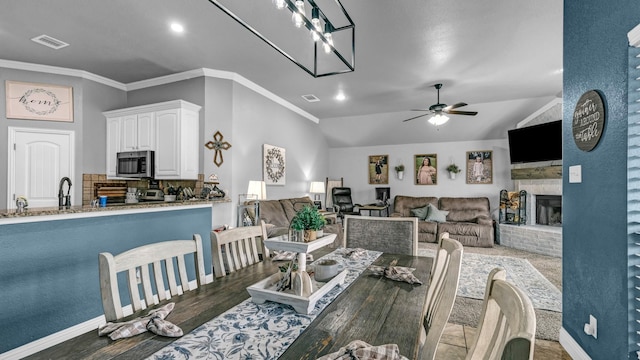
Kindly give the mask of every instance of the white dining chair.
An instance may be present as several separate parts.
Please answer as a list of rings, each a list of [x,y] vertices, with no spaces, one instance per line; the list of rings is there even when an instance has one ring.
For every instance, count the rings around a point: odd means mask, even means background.
[[[266,227],[263,220],[260,225],[233,228],[219,232],[211,231],[211,250],[214,276],[217,278],[226,276],[227,273],[231,273],[261,261],[259,252],[263,252],[263,258],[268,258],[269,254],[269,250],[264,245],[259,249],[258,244],[264,244],[263,239],[267,239]]]
[[[432,267],[428,285],[428,289],[425,307],[424,324],[421,337],[421,346],[420,359],[427,360],[431,360],[435,358],[437,347],[446,326],[452,310],[458,288],[463,250],[463,246],[459,241],[450,238],[448,233],[443,233],[440,238]]]
[[[116,255],[107,252],[99,253],[99,275],[101,295],[106,321],[114,321],[124,317],[118,282],[118,273],[125,272],[129,291],[129,297],[134,313],[155,304],[201,286],[205,284],[205,277],[202,242],[200,234],[193,234],[193,240],[175,240],[158,242],[134,248]],[[195,268],[196,282],[190,286],[187,271],[187,259],[192,253]],[[139,282],[144,296],[140,295]],[[177,265],[177,274],[174,266]],[[169,287],[168,293],[165,284]],[[177,279],[181,280],[179,285]]]
[[[375,217],[367,216],[345,215],[343,221],[344,230],[343,243],[343,247],[354,248],[363,248],[368,250],[379,251],[388,253],[403,254],[417,256],[418,252],[418,218],[414,217]]]
[[[532,302],[524,292],[511,283],[506,281],[506,270],[499,268],[494,268],[488,277],[482,311],[475,338],[465,360],[502,360],[516,360],[533,359],[536,327],[536,319]]]

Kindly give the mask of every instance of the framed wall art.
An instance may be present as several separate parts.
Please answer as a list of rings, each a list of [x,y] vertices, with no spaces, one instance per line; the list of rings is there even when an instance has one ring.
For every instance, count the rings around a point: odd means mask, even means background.
[[[415,173],[415,185],[437,185],[437,154],[419,154],[414,156]]]
[[[11,81],[6,81],[6,117],[13,119],[41,120],[50,121],[73,122],[73,92],[71,86],[65,86],[30,83]]]
[[[466,184],[491,184],[493,180],[492,151],[469,151],[467,153]]]
[[[263,147],[263,178],[266,185],[285,185],[286,173],[286,158],[285,149],[275,146],[264,144]]]
[[[388,165],[388,155],[373,155],[368,157],[368,172],[369,184],[388,184],[388,176],[389,172]]]

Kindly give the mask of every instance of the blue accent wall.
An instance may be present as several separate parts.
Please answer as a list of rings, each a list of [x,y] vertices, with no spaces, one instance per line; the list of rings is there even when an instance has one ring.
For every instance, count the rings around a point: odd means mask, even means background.
[[[98,253],[103,252],[119,253],[141,245],[167,240],[190,239],[197,233],[202,237],[205,263],[205,273],[211,274],[210,238],[211,224],[211,208],[195,208],[178,210],[40,222],[9,225],[0,225],[0,325],[0,354],[7,351],[69,327],[103,315],[98,273]],[[195,280],[195,273],[191,272],[188,279]]]
[[[627,76],[628,32],[640,22],[640,2],[633,0],[604,1],[600,0],[564,0],[564,33],[563,138],[564,142],[563,159],[563,329],[594,359],[619,359],[636,358],[628,344],[627,277]],[[605,128],[599,144],[589,153],[578,149],[572,138],[572,114],[579,98],[585,91],[596,89],[604,96],[606,111]],[[583,325],[588,322],[590,313],[598,319],[598,340],[583,333]],[[569,166],[582,165],[582,183],[569,183]]]

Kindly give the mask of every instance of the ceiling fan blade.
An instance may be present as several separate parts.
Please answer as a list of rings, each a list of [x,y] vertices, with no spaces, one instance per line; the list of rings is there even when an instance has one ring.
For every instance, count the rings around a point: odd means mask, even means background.
[[[477,115],[477,112],[473,111],[465,111],[452,110],[448,111],[443,111],[449,114],[460,115],[469,115],[473,116]]]
[[[446,111],[454,109],[468,105],[469,104],[462,102],[461,102],[445,107],[446,108],[442,109]]]
[[[416,116],[402,121],[405,122],[416,119],[422,117],[429,115],[431,114],[429,113],[425,113],[427,114],[423,114],[418,116]]]

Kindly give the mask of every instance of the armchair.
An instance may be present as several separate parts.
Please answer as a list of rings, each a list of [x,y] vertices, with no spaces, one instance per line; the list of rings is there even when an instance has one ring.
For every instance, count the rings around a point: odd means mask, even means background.
[[[358,204],[353,204],[351,193],[351,189],[348,187],[333,187],[332,190],[332,197],[334,210],[339,218],[344,218],[344,215],[359,215],[359,211],[355,209],[362,205]]]

